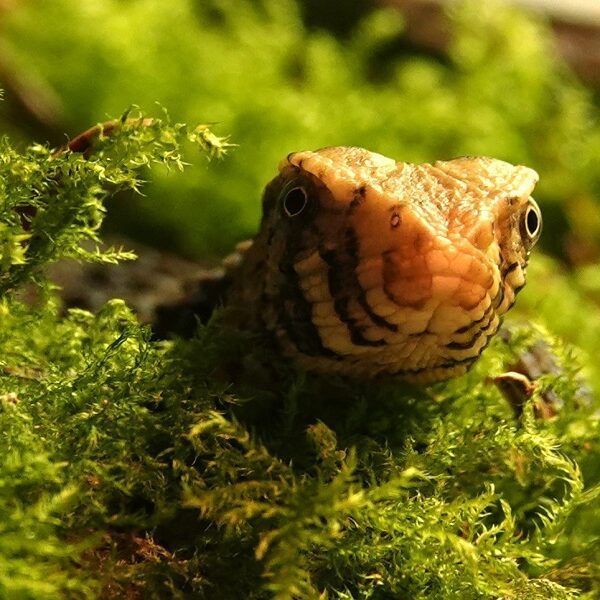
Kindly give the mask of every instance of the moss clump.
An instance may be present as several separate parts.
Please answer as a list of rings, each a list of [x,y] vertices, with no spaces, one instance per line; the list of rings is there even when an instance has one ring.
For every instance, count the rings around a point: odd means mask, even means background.
[[[392,382],[357,386],[346,382],[299,376],[272,356],[281,379],[263,381],[252,372],[253,385],[240,381],[232,387],[215,374],[227,354],[229,362],[244,354],[249,340],[225,333],[216,320],[191,343],[155,344],[122,304],[115,300],[96,316],[74,310],[61,319],[52,301],[31,310],[15,302],[5,302],[2,325],[2,435],[3,527],[0,543],[4,593],[38,598],[102,592],[117,597],[135,591],[143,598],[177,593],[224,597],[311,597],[328,590],[330,597],[498,598],[574,598],[598,592],[594,561],[597,515],[598,420],[591,407],[581,407],[576,362],[557,344],[561,372],[545,378],[542,387],[558,393],[566,404],[558,418],[548,424],[534,419],[529,405],[519,421],[485,376],[499,373],[523,347],[547,334],[518,330],[510,344],[497,339],[475,371],[460,380],[425,391],[408,389]]]
[[[101,139],[92,160],[35,147],[19,155],[4,142],[3,168],[37,176],[4,178],[2,221],[8,229],[8,253],[2,273],[6,286],[0,311],[0,596],[11,598],[104,597],[333,598],[595,598],[600,591],[598,565],[598,404],[582,383],[580,368],[597,387],[589,350],[576,354],[541,328],[512,324],[510,337],[497,338],[473,371],[457,381],[417,390],[393,381],[362,383],[303,375],[272,353],[266,341],[224,328],[218,315],[189,342],[155,342],[120,300],[112,301],[96,315],[74,309],[63,315],[51,289],[43,284],[32,303],[19,299],[25,281],[37,280],[45,262],[63,255],[97,259],[97,253],[80,250],[80,241],[96,235],[107,190],[138,187],[137,167],[162,162],[180,164],[179,145],[188,129],[155,121],[152,130],[127,121],[114,138]],[[503,371],[524,350],[540,340],[549,347],[559,368],[541,379],[538,389],[518,419],[487,378]],[[533,404],[549,389],[565,403],[557,418],[547,422],[533,418]],[[574,303],[584,301],[575,284],[567,292]],[[222,148],[222,142],[204,135],[209,150]],[[33,220],[23,218],[22,206],[35,206]],[[560,285],[547,293],[563,294]]]

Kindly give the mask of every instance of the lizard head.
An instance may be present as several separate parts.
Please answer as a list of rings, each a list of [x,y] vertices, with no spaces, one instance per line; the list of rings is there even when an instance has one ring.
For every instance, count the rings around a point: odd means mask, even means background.
[[[280,164],[278,176],[267,186],[263,200],[263,219],[257,242],[266,257],[262,295],[266,323],[279,339],[284,349],[308,369],[370,376],[382,373],[394,373],[417,382],[431,382],[460,374],[469,369],[498,328],[500,316],[511,307],[519,290],[523,287],[528,256],[541,231],[541,213],[531,194],[538,178],[534,170],[490,158],[470,157],[419,165],[399,162],[361,148],[333,147],[311,152],[292,153]]]

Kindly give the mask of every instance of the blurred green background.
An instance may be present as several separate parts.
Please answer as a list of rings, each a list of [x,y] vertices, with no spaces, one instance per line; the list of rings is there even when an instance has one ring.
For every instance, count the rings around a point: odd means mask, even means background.
[[[559,56],[547,19],[498,2],[454,2],[439,33],[421,23],[421,28],[442,43],[428,47],[412,43],[407,13],[390,2],[349,1],[237,0],[98,0],[73,3],[69,0],[6,0],[0,4],[0,84],[6,91],[0,110],[1,127],[14,139],[47,141],[55,145],[93,124],[119,115],[133,103],[148,113],[161,112],[156,103],[167,108],[174,121],[217,123],[216,131],[238,145],[226,160],[209,166],[202,161],[184,174],[159,173],[136,201],[111,207],[109,228],[190,257],[216,257],[229,251],[234,242],[252,235],[258,224],[262,186],[275,174],[278,161],[291,151],[330,145],[359,145],[404,161],[427,161],[462,155],[489,155],[536,168],[542,177],[536,194],[545,216],[544,249],[569,264],[594,264],[600,244],[600,126],[598,122],[598,94],[578,81]]]

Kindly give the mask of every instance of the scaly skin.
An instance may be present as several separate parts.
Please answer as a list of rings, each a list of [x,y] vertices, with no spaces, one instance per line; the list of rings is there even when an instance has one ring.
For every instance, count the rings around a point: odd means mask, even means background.
[[[528,253],[537,239],[541,223],[540,211],[530,195],[539,177],[533,170],[489,158],[463,158],[423,165],[405,164],[359,148],[335,147],[289,155],[279,166],[279,174],[264,190],[262,227],[235,269],[229,303],[238,315],[238,325],[272,331],[284,353],[308,370],[364,377],[391,374],[416,383],[429,383],[461,375],[468,370],[499,328],[501,315],[510,308],[524,283]]]

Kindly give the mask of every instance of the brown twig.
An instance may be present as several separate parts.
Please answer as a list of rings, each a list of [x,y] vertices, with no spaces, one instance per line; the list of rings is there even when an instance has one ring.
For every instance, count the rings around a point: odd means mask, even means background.
[[[101,137],[110,136],[121,128],[125,123],[137,123],[143,127],[148,127],[155,123],[155,119],[151,118],[142,118],[138,119],[132,118],[122,120],[120,119],[107,121],[89,128],[72,139],[64,146],[57,151],[54,155],[59,155],[69,151],[76,153],[82,153],[87,159],[93,151],[93,145],[96,140]]]

